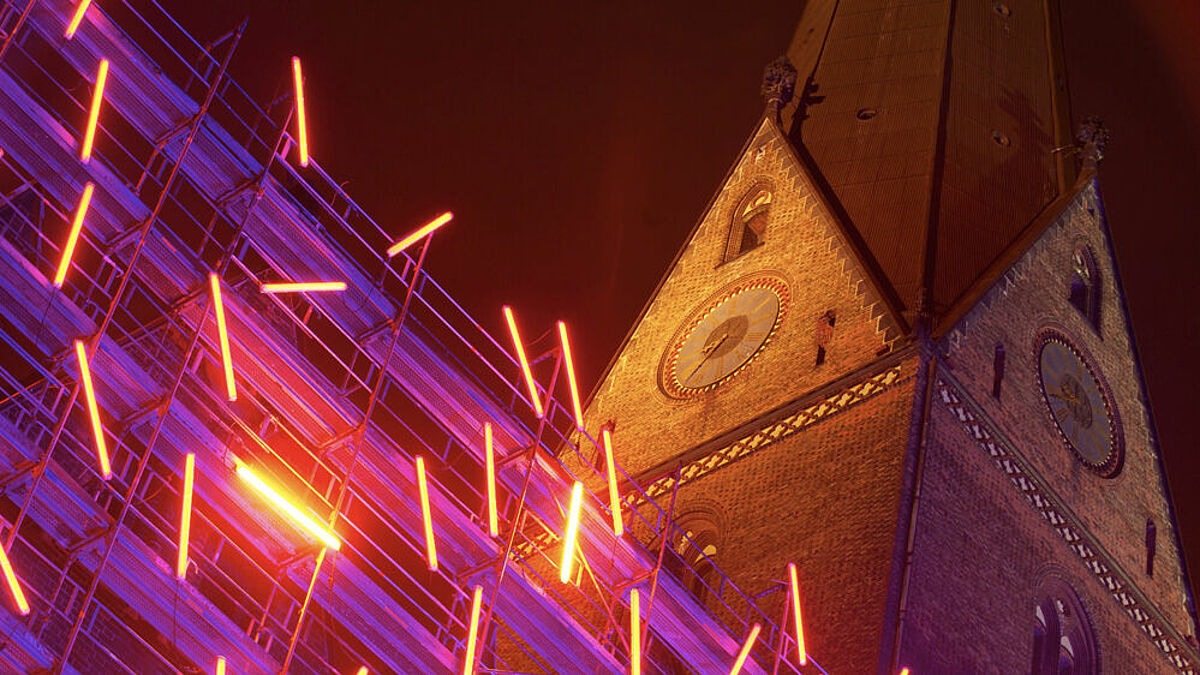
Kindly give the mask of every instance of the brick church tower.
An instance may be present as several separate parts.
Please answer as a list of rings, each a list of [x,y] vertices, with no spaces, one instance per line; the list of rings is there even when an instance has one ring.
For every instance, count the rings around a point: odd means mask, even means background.
[[[1055,0],[980,1],[812,0],[786,56],[766,70],[764,115],[605,373],[591,400],[588,419],[615,420],[616,457],[649,494],[671,499],[678,535],[667,549],[699,571],[688,582],[715,612],[723,611],[718,569],[752,594],[766,611],[782,613],[787,562],[799,566],[809,650],[830,673],[999,673],[1190,672],[1200,664],[1188,582],[1101,200],[1097,170],[1107,132],[1093,119],[1071,134]]]

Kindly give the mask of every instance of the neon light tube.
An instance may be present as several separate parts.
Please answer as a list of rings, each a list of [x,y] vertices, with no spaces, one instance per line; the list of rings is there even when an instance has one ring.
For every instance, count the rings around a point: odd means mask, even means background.
[[[899,675],[909,675],[910,671],[909,667],[905,667],[900,671]]]
[[[368,675],[368,668],[365,666],[361,666],[356,673],[356,675]]]
[[[579,396],[572,355],[565,323],[558,320],[557,325],[561,343],[571,399],[576,422],[576,426],[579,431],[584,431],[584,422],[583,413]]]
[[[469,629],[466,650],[464,657],[462,675],[473,675],[475,663],[475,654],[481,610],[481,603],[483,590],[482,586],[476,585],[473,592]]]
[[[485,443],[488,514],[488,522],[489,534],[494,537],[499,536],[498,525],[498,515],[495,476],[495,464],[493,434],[490,422],[485,422]]]
[[[406,249],[413,244],[441,227],[453,219],[453,212],[447,211],[425,225],[404,237],[404,238],[387,249],[387,253],[388,257],[393,257]]]
[[[86,182],[67,239],[62,251],[62,256],[52,284],[57,288],[61,288],[63,284],[75,250],[84,219],[89,206],[95,185],[91,182]]]
[[[602,432],[602,442],[605,459],[610,505],[614,535],[620,537],[623,533],[623,523],[620,499],[617,483],[614,457],[610,429],[604,428]]]
[[[761,629],[761,624],[754,623],[749,634],[730,671],[729,675],[738,675],[748,657]]]
[[[214,671],[215,675],[225,675],[226,671],[226,661],[225,657],[217,657]]]
[[[238,461],[236,465],[237,475],[245,482],[280,511],[327,546],[335,550],[340,549],[340,542],[331,531],[303,512],[289,501],[281,494],[260,478],[247,466]]]
[[[83,19],[87,10],[91,4],[91,0],[81,0],[74,13],[65,31],[64,36],[68,40],[72,39]]]
[[[630,675],[641,675],[641,636],[640,597],[639,590],[635,588],[630,591],[630,610],[631,614],[630,641]]]
[[[263,283],[261,286],[261,291],[268,294],[298,292],[344,291],[347,286],[345,282],[281,282],[279,283]]]
[[[544,411],[539,397],[531,370],[519,333],[511,307],[505,305],[503,309],[504,315],[513,340],[520,365],[531,397],[532,405],[536,415],[539,419],[543,417]]]
[[[19,612],[23,616],[28,615],[30,611],[29,604],[12,567],[9,558],[2,545],[0,545],[0,568]]]
[[[797,568],[794,563],[789,563],[788,568],[790,584],[790,590],[794,622],[798,663],[802,666],[807,664],[807,658],[803,630]]]
[[[194,453],[187,453],[185,459],[184,476],[178,552],[176,571],[176,577],[181,580],[185,579],[188,562],[188,553],[194,482],[194,467],[195,457]]]
[[[438,568],[435,539],[432,522],[425,468],[423,458],[418,456],[416,460],[416,470],[427,551],[428,570],[434,571]]]
[[[303,79],[300,58],[294,56],[292,60],[297,124],[297,134],[299,158],[301,167],[307,167],[309,162],[307,128],[304,96],[303,89]]]
[[[218,331],[220,349],[223,363],[227,396],[228,400],[232,402],[236,400],[236,389],[233,370],[220,285],[220,279],[216,273],[211,273],[210,278],[214,307]]]
[[[112,479],[111,467],[106,447],[103,428],[95,395],[84,343],[79,340],[75,340],[74,344],[79,366],[81,382],[84,388],[85,400],[91,422],[101,473],[104,480]]]
[[[99,114],[109,67],[109,59],[101,59],[98,70],[84,138],[81,147],[81,161],[86,164],[90,159],[94,143]]]
[[[565,537],[563,555],[560,573],[560,580],[565,583],[569,581],[571,568],[574,556],[574,550],[576,541],[583,486],[581,482],[576,481],[573,485],[567,529]]]

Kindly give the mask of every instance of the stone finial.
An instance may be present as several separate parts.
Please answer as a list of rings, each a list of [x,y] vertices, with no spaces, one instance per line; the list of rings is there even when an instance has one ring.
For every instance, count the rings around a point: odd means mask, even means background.
[[[1109,131],[1098,116],[1093,115],[1088,117],[1079,125],[1075,137],[1076,142],[1083,165],[1094,167],[1100,162],[1111,136]]]
[[[779,111],[792,100],[797,78],[797,72],[786,56],[781,56],[766,66],[764,73],[761,92],[768,106],[778,115]]]

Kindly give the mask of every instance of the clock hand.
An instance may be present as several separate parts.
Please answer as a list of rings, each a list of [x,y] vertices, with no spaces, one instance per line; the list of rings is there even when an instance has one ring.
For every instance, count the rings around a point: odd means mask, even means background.
[[[720,346],[728,337],[728,333],[725,333],[715,342],[710,346],[702,348],[702,352],[705,356],[697,365],[687,377],[686,380],[690,381],[698,371],[708,360],[713,352],[717,350]]]

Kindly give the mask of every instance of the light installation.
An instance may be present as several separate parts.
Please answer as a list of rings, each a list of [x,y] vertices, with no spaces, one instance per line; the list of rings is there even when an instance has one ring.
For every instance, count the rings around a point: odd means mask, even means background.
[[[640,594],[638,588],[630,590],[630,675],[641,675],[641,628],[640,605]]]
[[[799,589],[797,566],[793,563],[788,563],[789,581],[789,591],[795,634],[798,664],[807,665],[808,660],[805,646]]]
[[[92,0],[80,0],[73,15],[70,20],[64,33],[64,37],[69,40],[73,38],[85,15],[90,5]]]
[[[188,565],[188,555],[194,483],[195,453],[188,453],[185,457],[183,484],[181,496],[181,510],[176,571],[176,578],[181,580],[185,579]]]
[[[429,570],[434,571],[438,568],[436,545],[432,521],[424,459],[418,456],[415,460],[415,467],[419,492],[420,502],[426,547],[427,562]]]
[[[560,570],[560,580],[565,583],[569,582],[570,578],[578,527],[579,514],[581,505],[583,487],[582,483],[576,481],[573,486],[571,496],[567,527],[564,539],[564,545]]]
[[[221,282],[219,276],[213,272],[210,276],[210,282],[212,298],[218,333],[219,345],[222,359],[227,399],[231,402],[235,401],[237,397],[233,366],[228,337],[224,306],[221,293]]]
[[[347,286],[345,282],[321,281],[323,282],[287,282],[265,283],[261,284],[261,292],[268,294],[290,293],[297,292],[316,292],[345,291]]]
[[[100,111],[103,100],[104,90],[108,74],[109,66],[109,60],[105,58],[100,60],[95,80],[92,99],[83,140],[81,144],[80,157],[81,161],[86,164],[91,158]]]
[[[247,466],[239,460],[235,459],[236,473],[243,481],[262,497],[303,529],[322,542],[325,546],[334,550],[340,549],[341,544],[339,540],[333,533],[310,516],[302,511],[278,491],[266,482]]]
[[[612,444],[611,431],[608,427],[604,427],[601,431],[611,515],[614,535],[620,537],[624,531],[622,514],[616,474],[616,468]]]
[[[485,464],[486,486],[488,529],[490,536],[495,537],[499,535],[498,516],[495,471],[495,458],[493,432],[491,422],[486,422],[484,426],[485,436]]]
[[[214,675],[226,675],[226,661],[225,657],[217,657],[214,667]]]
[[[731,668],[729,675],[738,675],[741,671],[747,659],[762,628],[760,623],[754,623]]]
[[[544,411],[531,369],[511,307],[505,305],[502,309],[512,338],[523,376],[529,392],[532,406],[538,419],[544,416]]]
[[[454,216],[453,212],[448,211],[443,213],[428,223],[407,235],[399,241],[390,246],[386,252],[389,257],[394,257],[418,241],[434,232],[452,220]]]
[[[297,138],[299,158],[299,162],[302,167],[307,167],[309,163],[309,155],[307,125],[302,71],[300,57],[293,56],[292,61],[297,127]]]
[[[96,399],[85,344],[80,340],[75,340],[74,346],[80,373],[80,381],[83,387],[86,406],[89,416],[93,433],[94,442],[101,474],[104,480],[108,480],[112,478],[110,461],[105,441],[104,431],[100,415],[99,407]]]
[[[94,189],[94,183],[87,182],[81,195],[66,242],[63,247],[60,262],[53,281],[53,285],[58,288],[62,287],[73,256]]]
[[[570,396],[577,430],[584,431],[584,419],[576,378],[572,353],[565,323],[558,320],[557,325],[563,355],[564,365],[566,371]]]
[[[463,661],[462,675],[473,675],[475,668],[476,654],[483,588],[477,584],[473,589],[468,632],[467,643]]]
[[[366,666],[362,666],[356,671],[356,675],[368,675],[368,669]]]
[[[28,615],[30,611],[30,607],[20,583],[13,569],[7,553],[2,545],[0,545],[0,571],[2,571],[5,581],[8,587],[18,612],[23,616]]]

